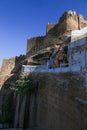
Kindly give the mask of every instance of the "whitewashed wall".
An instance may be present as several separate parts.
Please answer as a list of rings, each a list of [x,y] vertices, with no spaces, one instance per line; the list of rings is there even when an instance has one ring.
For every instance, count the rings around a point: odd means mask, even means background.
[[[70,43],[69,48],[68,54],[69,58],[68,60],[69,62],[69,66],[74,68],[75,67],[80,67],[81,70],[85,68],[87,65],[87,39],[85,36],[84,38],[78,39],[75,41]]]
[[[74,30],[71,32],[71,36],[74,37],[84,35],[86,32],[87,34],[87,27],[84,28],[80,30]]]
[[[36,73],[60,73],[73,72],[79,72],[80,70],[80,68],[79,67],[75,68],[77,67],[72,68],[74,67],[68,67],[54,68],[50,69],[46,67],[46,68],[35,66],[22,66],[22,70],[20,71],[27,73],[25,72],[31,73],[35,72]]]

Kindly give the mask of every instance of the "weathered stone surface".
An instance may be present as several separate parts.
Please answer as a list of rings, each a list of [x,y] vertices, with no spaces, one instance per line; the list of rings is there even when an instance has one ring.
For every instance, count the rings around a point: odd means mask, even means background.
[[[13,114],[14,116],[13,112],[14,114],[14,108],[13,108],[15,104],[14,102],[13,93],[9,88],[11,85],[11,84],[15,82],[18,78],[19,72],[20,74],[22,63],[23,65],[26,61],[25,58],[27,58],[23,55],[18,56],[20,57],[15,56],[17,57],[3,60],[3,62],[0,73],[0,120],[1,118],[3,109],[1,108],[3,108],[3,104],[8,104],[9,108],[10,107],[9,111],[10,109],[11,118],[12,118],[10,122],[10,128],[13,124],[13,120],[14,120]]]
[[[52,24],[54,23],[48,23],[46,27],[46,33],[48,33],[48,31],[52,29],[56,24],[57,23]]]
[[[21,55],[18,57],[8,59],[4,59],[2,65],[0,73],[0,88],[4,85],[5,81],[6,83],[9,82],[7,83],[11,82],[12,78],[14,79],[12,80],[15,80],[14,75],[19,73],[21,69],[22,64],[25,62],[25,56],[23,55]]]
[[[3,75],[7,75],[11,74],[11,72],[15,66],[15,58],[12,58],[8,59],[4,59],[2,65],[0,74]]]
[[[30,76],[32,76],[35,82],[35,79],[38,83],[38,91],[36,95],[35,94],[30,96],[27,100],[27,104],[28,108],[25,108],[26,113],[24,118],[26,118],[26,120],[24,119],[25,122],[22,120],[19,121],[19,117],[15,118],[17,122],[16,121],[17,126],[23,127],[22,123],[20,122],[24,123],[25,127],[26,128],[27,128],[25,124],[29,127],[30,126],[33,128],[38,128],[42,130],[78,130],[82,129],[83,130],[87,130],[87,105],[83,104],[77,100],[75,99],[81,99],[85,101],[87,101],[87,91],[85,87],[84,86],[84,80],[82,76],[81,78],[81,74],[77,73],[73,74],[74,73],[54,74],[36,74],[34,73]],[[63,44],[66,36],[69,36],[71,31],[75,29],[80,29],[86,26],[87,26],[87,21],[84,20],[83,16],[77,14],[74,12],[70,11],[64,13],[57,24],[53,26],[54,25],[48,27],[46,36],[44,37],[40,37],[31,39],[28,41],[27,50],[27,59],[30,58],[33,60],[43,60],[44,57],[46,61],[48,57],[50,53],[52,53],[51,54],[55,52],[55,50],[60,48],[61,44]],[[10,92],[8,88],[9,83],[14,82],[17,78],[17,76],[21,69],[21,65],[25,63],[25,57],[18,57],[4,61],[0,74],[0,83],[1,87],[0,96],[0,114],[2,109],[1,107],[3,103],[3,99],[8,97],[12,100],[11,90]],[[19,106],[14,106],[15,108],[18,107],[18,117],[19,115],[20,107],[23,115],[24,117],[24,111],[22,111],[22,106],[21,108],[22,99],[18,105]],[[49,52],[46,59],[46,51]],[[12,102],[10,102],[11,104],[9,105],[17,104]],[[58,54],[56,58],[56,59],[60,58]],[[21,120],[21,116],[20,114],[20,118]]]
[[[48,32],[49,35],[57,35],[58,36],[64,34],[66,36],[70,35],[70,34],[72,30],[77,30],[87,26],[87,22],[81,14],[78,14],[74,11],[67,11],[69,12],[65,12],[60,18],[59,23],[54,26],[54,28],[50,29]]]
[[[82,130],[86,130],[87,128],[85,121],[87,121],[87,115],[86,108],[87,110],[87,105],[83,104],[85,105],[79,104],[81,103],[76,100],[77,97],[84,100],[87,100],[87,92],[83,86],[84,86],[84,82],[83,77],[80,76],[78,72],[78,74],[74,73],[56,74],[34,74],[36,73],[32,74],[33,78],[38,80],[39,84],[38,89],[38,98],[37,115],[37,119],[38,121],[37,126],[42,130],[59,130],[80,130],[82,126]]]
[[[36,52],[44,48],[43,42],[44,40],[44,36],[40,36],[42,37],[35,37],[28,40],[27,41],[27,55],[28,57],[35,54],[36,53],[38,53]]]
[[[27,47],[27,59],[31,58],[31,57],[35,59],[36,60],[38,56],[39,58],[42,53],[44,54],[41,59],[38,59],[37,62],[38,63],[39,63],[38,61],[40,61],[44,59],[44,62],[48,59],[50,54],[51,54],[56,51],[54,50],[56,49],[55,45],[59,45],[60,46],[65,43],[63,42],[67,39],[65,38],[70,35],[72,30],[76,30],[81,29],[87,26],[87,22],[81,14],[78,14],[74,11],[70,10],[70,11],[64,13],[60,18],[59,22],[55,24],[49,24],[51,23],[47,24],[46,31],[46,36],[42,37],[33,38],[28,40]],[[49,47],[50,49],[51,50],[47,52],[47,54],[45,57],[46,51],[43,51]],[[51,51],[52,50],[53,48],[53,51]]]

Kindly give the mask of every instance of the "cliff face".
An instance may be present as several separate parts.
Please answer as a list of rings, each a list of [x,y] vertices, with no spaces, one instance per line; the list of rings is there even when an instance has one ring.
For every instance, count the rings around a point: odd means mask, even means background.
[[[12,125],[13,121],[12,123],[13,119],[13,117],[11,118],[10,116],[12,116],[14,112],[13,108],[14,106],[14,100],[13,93],[9,88],[11,85],[13,83],[17,80],[20,73],[22,64],[25,64],[26,60],[25,61],[26,57],[25,55],[20,55],[18,58],[16,55],[16,57],[8,59],[4,59],[3,62],[0,73],[0,123],[1,123],[6,120],[10,119],[12,120],[10,120]],[[2,120],[3,111],[2,113],[3,109],[3,104],[5,107],[4,109],[6,110],[5,113],[5,114],[8,113],[8,107],[9,109],[9,113],[11,113],[9,116],[9,118],[7,115],[4,120],[4,117]]]
[[[62,74],[52,73],[51,74],[45,73],[32,73],[31,76],[33,79],[37,84],[37,89],[35,93],[31,95],[26,95],[29,97],[25,98],[24,96],[20,97],[19,94],[17,97],[13,97],[13,93],[9,89],[10,84],[15,82],[17,79],[21,69],[21,65],[23,64],[27,64],[25,58],[26,60],[26,56],[19,56],[21,57],[17,57],[6,60],[3,61],[3,63],[0,74],[0,90],[1,88],[0,95],[0,116],[2,115],[2,111],[3,111],[2,107],[5,100],[5,103],[9,102],[8,106],[9,105],[11,109],[10,113],[13,113],[12,120],[12,122],[10,122],[12,128],[13,126],[13,122],[14,116],[16,116],[15,121],[15,126],[17,127],[24,128],[22,127],[28,128],[46,130],[78,130],[82,129],[83,130],[87,130],[87,88],[84,87],[87,82],[84,77],[82,73],[66,73]],[[87,22],[83,17],[82,15],[79,15],[72,11],[69,11],[64,13],[57,24],[50,25],[47,27],[47,31],[46,36],[42,37],[36,37],[28,40],[27,47],[27,59],[32,64],[41,64],[48,59],[50,55],[59,50],[60,46],[64,49],[61,50],[64,52],[59,54],[62,56],[57,55],[56,59],[58,59],[64,55],[66,51],[67,47],[64,48],[62,46],[67,36],[69,36],[71,31],[75,29],[80,29],[86,26],[87,26]],[[58,64],[57,62],[57,66],[58,68]],[[56,62],[55,65],[56,67]]]
[[[51,73],[51,74],[46,73],[40,74],[42,73],[32,73],[31,76],[33,79],[33,80],[38,82],[37,91],[31,95],[27,95],[30,97],[27,97],[25,105],[25,109],[24,113],[21,113],[21,109],[23,112],[23,106],[24,108],[23,101],[21,101],[17,100],[17,105],[18,103],[20,104],[19,111],[16,111],[16,107],[15,110],[17,113],[17,118],[16,122],[17,126],[21,126],[22,129],[24,124],[25,128],[28,128],[40,130],[80,130],[82,127],[82,130],[86,130],[87,128],[87,106],[85,103],[85,102],[87,99],[87,92],[84,87],[85,82],[84,80],[84,76],[79,74],[80,73],[69,73],[55,74]],[[22,120],[21,125],[20,124],[20,119]],[[79,101],[82,100],[82,102]],[[23,98],[22,96],[21,99]],[[28,126],[27,124],[28,122]]]
[[[64,74],[32,74],[33,78],[38,80],[39,84],[38,85],[38,96],[36,100],[37,100],[38,104],[36,109],[37,111],[37,125],[39,129],[44,130],[80,130],[82,127],[82,130],[86,130],[87,128],[85,120],[86,121],[87,121],[87,117],[86,113],[87,105],[82,103],[78,100],[76,99],[87,100],[87,92],[84,87],[84,80],[83,76],[80,76],[79,73],[66,73]],[[35,118],[32,119],[35,120]],[[34,125],[36,124],[31,124]]]
[[[65,40],[66,40],[66,36],[67,38],[71,33],[72,30],[78,30],[87,26],[87,22],[81,14],[78,14],[74,11],[67,11],[69,12],[65,12],[60,18],[59,22],[55,24],[51,24],[49,23],[46,28],[46,36],[38,38],[33,38],[29,40],[28,39],[27,48],[27,57],[28,59],[32,57],[35,59],[33,60],[36,60],[35,56],[38,55],[37,57],[39,57],[39,56],[43,51],[43,55],[44,54],[42,57],[43,60],[45,58],[45,62],[49,57],[49,55],[53,53],[52,49],[53,49],[55,53],[56,48],[58,51],[59,46],[63,45]],[[47,52],[47,49],[49,47],[47,55],[46,55],[46,59],[45,56],[44,56],[46,53],[44,52]],[[38,51],[43,50],[40,52]],[[45,49],[46,51],[44,51]],[[38,60],[40,60],[39,58]]]

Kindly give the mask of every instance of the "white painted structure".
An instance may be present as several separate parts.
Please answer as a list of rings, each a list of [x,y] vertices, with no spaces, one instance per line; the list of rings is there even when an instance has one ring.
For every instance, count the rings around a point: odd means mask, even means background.
[[[48,72],[49,73],[57,73],[72,72],[79,72],[85,70],[87,66],[87,27],[84,28],[80,30],[73,30],[71,33],[71,42],[69,43],[68,54],[68,60],[69,64],[68,62],[69,67],[66,67],[62,66],[59,68],[49,68],[50,63],[52,66],[53,60],[54,59],[51,59],[47,61],[47,65],[33,66],[27,65],[23,65],[22,68],[22,72],[31,72],[44,73]]]
[[[80,30],[73,30],[71,33],[71,37],[75,37],[83,35],[86,33],[87,33],[87,27],[84,28]]]
[[[80,71],[80,67],[77,68],[67,67],[53,68],[50,69],[50,68],[38,66],[31,66],[23,65],[22,68],[22,72],[23,72],[27,73],[26,72],[31,73],[35,72],[33,73],[60,73],[73,72],[79,72]]]
[[[69,43],[69,47],[68,54],[69,58],[68,56],[69,66],[72,68],[76,68],[80,67],[80,69],[81,71],[87,67],[87,34],[84,32],[87,32],[87,29],[86,31],[87,28],[85,28],[80,31],[81,33],[82,31],[82,35],[79,35],[77,38],[77,35],[73,37],[71,34],[71,43]],[[75,29],[74,32],[75,34]],[[77,34],[77,29],[76,32]]]

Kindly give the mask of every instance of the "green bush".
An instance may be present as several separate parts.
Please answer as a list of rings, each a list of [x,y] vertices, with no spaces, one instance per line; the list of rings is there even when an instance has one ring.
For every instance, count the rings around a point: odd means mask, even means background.
[[[19,94],[25,95],[25,94],[34,92],[35,88],[33,81],[30,75],[24,75],[22,73],[19,77],[19,78],[10,88],[14,91]]]

